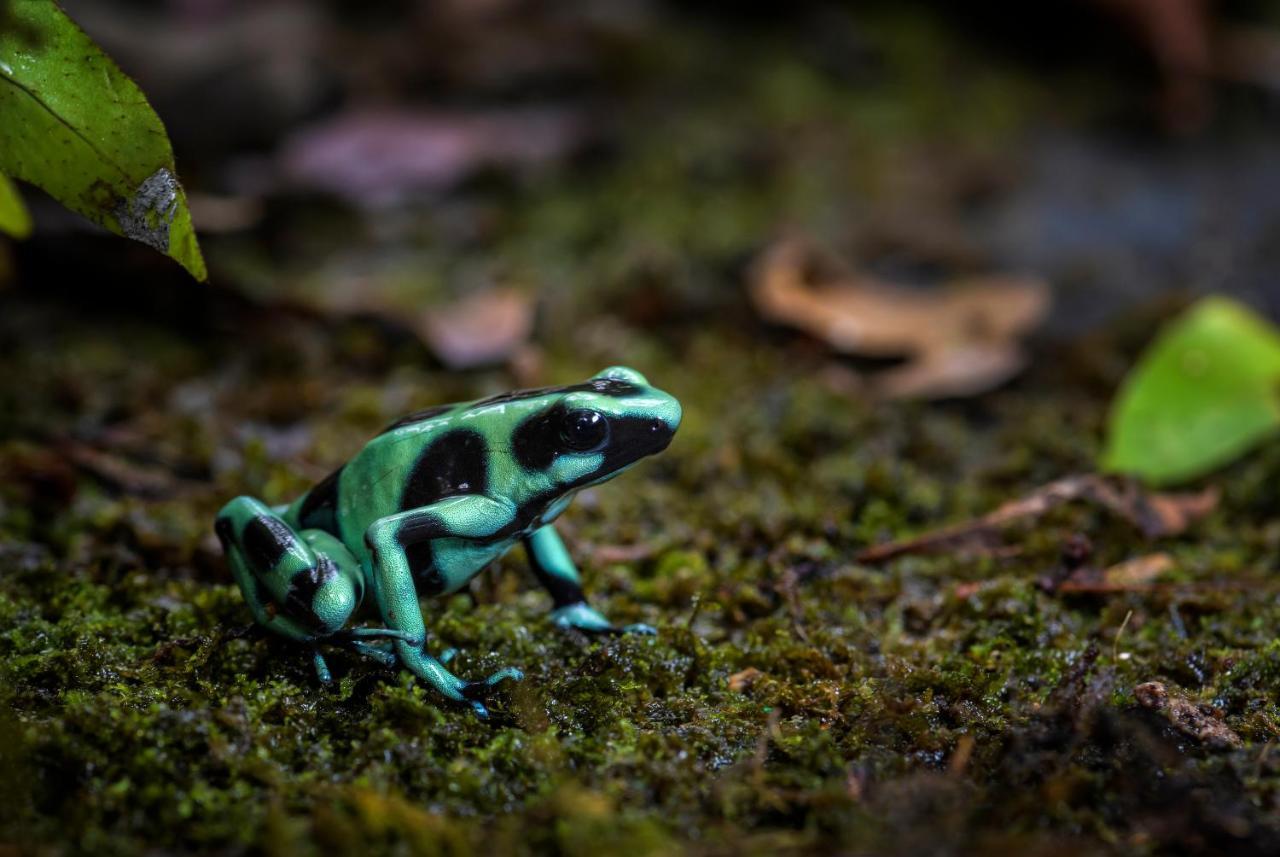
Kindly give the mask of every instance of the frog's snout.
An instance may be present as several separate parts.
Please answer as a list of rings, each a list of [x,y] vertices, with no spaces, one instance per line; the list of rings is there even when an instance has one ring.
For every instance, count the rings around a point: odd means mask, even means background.
[[[652,454],[664,450],[669,444],[674,436],[675,430],[668,422],[660,418],[649,419],[648,431],[649,437],[645,446],[647,454]]]
[[[681,422],[682,416],[682,407],[676,399],[668,397],[657,409],[652,421],[651,430],[656,436],[666,436],[661,448],[665,448],[675,434]]]

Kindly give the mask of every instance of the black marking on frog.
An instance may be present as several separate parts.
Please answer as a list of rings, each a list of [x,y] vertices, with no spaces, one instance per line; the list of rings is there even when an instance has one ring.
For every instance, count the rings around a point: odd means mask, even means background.
[[[674,437],[674,432],[665,421],[655,418],[622,416],[609,418],[610,440],[603,450],[604,458],[598,469],[599,473],[612,473],[643,458],[664,450]]]
[[[218,517],[215,522],[214,530],[225,552],[234,544],[234,526],[231,520],[226,517]]]
[[[339,482],[344,467],[339,467],[311,489],[304,499],[298,514],[299,523],[302,528],[321,529],[337,535],[337,510]]]
[[[530,471],[540,471],[548,469],[562,449],[563,445],[560,440],[560,427],[566,411],[561,407],[557,406],[538,414],[533,415],[523,420],[516,428],[512,435],[512,450],[517,463],[523,468]]]
[[[258,516],[245,525],[241,538],[241,544],[251,566],[263,572],[276,566],[295,541],[293,533],[284,523],[276,518],[267,516]]]
[[[296,617],[311,628],[320,628],[323,623],[314,611],[314,602],[319,590],[337,576],[338,572],[335,563],[327,556],[319,554],[314,565],[296,573],[291,577],[284,601]]]
[[[446,497],[467,494],[484,494],[488,488],[488,463],[489,453],[485,439],[480,433],[469,429],[452,429],[442,435],[421,453],[407,479],[400,506],[402,510],[420,509]]]
[[[418,540],[402,544],[409,567],[418,586],[420,595],[427,596],[440,594],[445,588],[444,580],[436,568],[434,550],[430,540]],[[404,535],[403,530],[398,536],[398,540]]]
[[[585,596],[581,586],[560,576],[554,575],[539,562],[537,555],[526,539],[525,548],[527,556],[536,578],[552,597],[556,609],[578,603],[585,602]]]

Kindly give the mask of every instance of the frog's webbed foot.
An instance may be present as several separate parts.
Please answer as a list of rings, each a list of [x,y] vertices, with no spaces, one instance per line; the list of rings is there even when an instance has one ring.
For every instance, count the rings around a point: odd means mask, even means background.
[[[506,680],[517,681],[523,680],[524,675],[520,669],[513,667],[505,667],[492,674],[487,678],[481,681],[464,683],[457,689],[463,700],[468,703],[477,717],[483,720],[487,720],[489,716],[489,711],[485,704],[486,700],[492,696],[500,683]],[[454,650],[450,650],[444,654],[450,654]]]
[[[627,634],[656,635],[656,629],[649,625],[641,623],[632,624],[620,627],[613,624],[601,613],[583,601],[558,608],[552,614],[552,621],[557,627],[576,630],[590,634]]]
[[[377,628],[355,628],[345,632],[345,638],[341,642],[358,653],[371,658],[390,668],[396,667],[399,663],[391,640],[402,640],[413,646],[418,647],[422,645],[423,639],[398,630]],[[441,663],[447,663],[456,653],[456,649],[449,649],[439,659]],[[369,638],[381,639],[381,642],[366,642]]]
[[[647,624],[633,624],[621,627],[615,625],[586,602],[578,571],[552,524],[546,524],[525,539],[525,547],[535,575],[551,595],[556,606],[551,615],[553,623],[558,627],[591,634],[634,634],[655,635],[657,630]]]

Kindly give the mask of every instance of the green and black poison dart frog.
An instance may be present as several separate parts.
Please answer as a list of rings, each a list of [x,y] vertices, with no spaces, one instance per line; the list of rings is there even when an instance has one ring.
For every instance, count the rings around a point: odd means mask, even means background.
[[[581,489],[608,481],[644,458],[667,448],[681,420],[681,404],[630,368],[613,367],[580,384],[507,393],[482,400],[425,409],[393,423],[340,468],[288,506],[271,507],[248,495],[234,498],[219,512],[215,527],[233,573],[256,620],[271,631],[312,646],[316,671],[322,682],[331,680],[319,643],[345,645],[394,667],[397,661],[449,699],[470,704],[477,715],[488,716],[484,700],[498,682],[523,678],[519,669],[507,667],[478,682],[464,682],[446,669],[452,650],[433,658],[424,648],[425,630],[418,597],[454,593],[520,540],[525,546],[535,575],[554,600],[553,622],[588,632],[655,632],[644,624],[617,628],[587,603],[575,565],[552,524]],[[345,627],[368,589],[373,593],[384,628]]]

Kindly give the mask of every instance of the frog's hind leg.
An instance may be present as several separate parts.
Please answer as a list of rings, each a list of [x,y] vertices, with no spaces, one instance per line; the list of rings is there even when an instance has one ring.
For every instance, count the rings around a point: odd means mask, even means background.
[[[314,645],[338,635],[362,599],[364,586],[357,561],[340,541],[323,530],[295,530],[280,514],[252,497],[238,497],[227,504],[219,514],[215,526],[233,574],[256,620],[267,628],[290,639]],[[329,672],[322,655],[315,650],[315,670],[322,681],[329,681]]]

